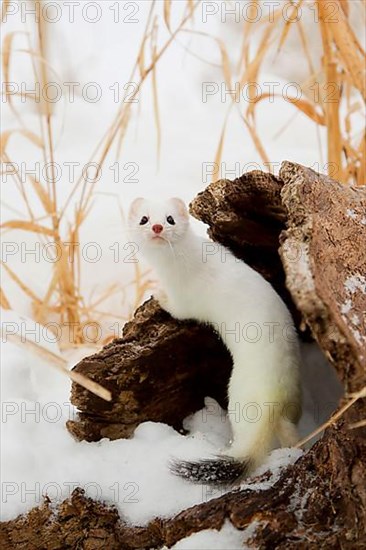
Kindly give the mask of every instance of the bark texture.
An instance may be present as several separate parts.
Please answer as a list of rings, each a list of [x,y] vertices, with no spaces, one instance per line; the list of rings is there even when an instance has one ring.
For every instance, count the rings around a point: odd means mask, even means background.
[[[301,324],[306,324],[333,365],[347,392],[359,390],[366,385],[366,189],[344,186],[303,166],[284,162],[278,178],[259,172],[252,172],[234,181],[222,180],[212,184],[191,203],[191,213],[209,225],[209,234],[263,274],[301,315]],[[366,418],[366,399],[360,399],[316,444],[293,465],[287,468],[275,485],[264,491],[237,490],[183,511],[172,519],[157,519],[142,527],[129,527],[115,509],[85,498],[81,490],[74,491],[72,497],[52,510],[48,501],[25,516],[1,524],[1,548],[36,549],[107,548],[128,550],[169,546],[194,532],[209,528],[220,529],[227,518],[238,530],[255,525],[246,544],[260,549],[323,548],[366,548],[366,428],[349,429],[350,423]],[[140,422],[147,420],[163,421],[179,429],[184,417],[201,407],[205,396],[210,395],[225,405],[225,390],[231,367],[231,359],[220,340],[211,329],[193,322],[176,322],[151,299],[137,310],[134,320],[126,325],[122,338],[111,343],[98,353],[81,361],[75,368],[112,390],[113,400],[110,405],[75,384],[72,390],[72,401],[80,409],[80,419],[68,424],[69,431],[79,439],[95,441],[103,437],[116,438],[129,436]]]
[[[104,437],[115,439],[131,436],[136,426],[147,420],[167,423],[179,430],[182,426],[182,420],[189,414],[198,410],[204,406],[204,398],[208,395],[214,397],[225,409],[226,403],[226,385],[222,382],[229,379],[232,363],[230,355],[221,340],[211,328],[194,322],[182,322],[174,320],[169,314],[162,310],[154,299],[150,299],[137,310],[133,320],[125,325],[123,332],[123,338],[114,340],[100,352],[84,359],[77,365],[76,371],[84,373],[110,390],[113,397],[111,402],[104,401],[78,385],[73,384],[71,399],[80,411],[78,421],[68,421],[67,428],[78,440],[97,441]]]
[[[286,162],[281,167],[280,176],[285,184],[281,193],[283,202],[288,212],[288,228],[281,236],[281,256],[286,274],[286,284],[297,307],[322,348],[334,365],[347,392],[359,390],[366,383],[366,188],[346,186],[304,167]]]

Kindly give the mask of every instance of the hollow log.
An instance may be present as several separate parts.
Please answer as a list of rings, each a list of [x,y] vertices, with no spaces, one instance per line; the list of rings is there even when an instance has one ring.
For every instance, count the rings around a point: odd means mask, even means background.
[[[287,210],[287,230],[281,234],[281,244],[280,253],[286,274],[286,284],[296,305],[320,346],[334,366],[347,392],[359,390],[366,383],[366,187],[345,186],[308,168],[286,162],[281,166],[280,175],[285,184],[281,192],[283,202]]]
[[[78,440],[97,441],[104,437],[115,439],[131,436],[137,425],[147,420],[167,423],[177,429],[182,429],[182,420],[188,415],[204,407],[204,398],[208,395],[214,397],[225,409],[227,404],[226,388],[221,379],[228,380],[232,364],[230,355],[221,340],[211,327],[192,322],[183,322],[173,319],[167,312],[163,311],[153,298],[138,308],[132,321],[125,325],[122,338],[113,341],[93,356],[84,358],[75,369],[98,381],[112,392],[112,402],[107,402],[74,383],[72,390],[71,399],[80,412],[77,420],[68,421],[67,426],[69,430]]]
[[[284,162],[278,178],[259,172],[252,172],[232,182],[224,180],[212,184],[191,203],[191,213],[209,225],[209,234],[262,273],[301,315],[301,323],[307,326],[334,367],[347,393],[358,391],[366,386],[366,189],[344,185],[297,164]],[[226,519],[241,531],[250,525],[254,527],[246,544],[261,549],[284,548],[366,548],[366,427],[351,428],[350,424],[366,419],[366,399],[361,399],[327,430],[319,441],[283,472],[279,480],[266,491],[236,490],[188,509],[169,519],[157,518],[144,527],[128,526],[115,509],[86,498],[80,489],[75,490],[70,499],[51,509],[48,501],[28,514],[2,524],[0,532],[2,548],[38,548],[135,549],[168,547],[187,536],[207,528],[220,529]],[[147,420],[163,421],[179,429],[184,416],[202,407],[204,396],[210,395],[222,402],[232,362],[220,340],[211,329],[193,322],[177,322],[159,308],[153,299],[137,309],[134,320],[126,325],[122,338],[106,346],[101,352],[81,361],[75,368],[112,390],[113,400],[109,405],[75,384],[72,389],[72,401],[80,410],[80,418],[68,424],[69,431],[79,439],[94,441],[104,437],[116,438],[129,436],[140,422]],[[164,390],[156,399],[156,385]],[[206,376],[208,367],[215,376]]]

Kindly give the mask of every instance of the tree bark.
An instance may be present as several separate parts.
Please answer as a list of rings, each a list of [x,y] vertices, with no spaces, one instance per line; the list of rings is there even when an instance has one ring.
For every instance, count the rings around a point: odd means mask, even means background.
[[[211,327],[200,325],[194,322],[181,322],[174,319],[166,312],[162,310],[154,299],[150,299],[137,310],[133,320],[125,325],[122,338],[114,340],[100,352],[81,361],[75,368],[112,391],[112,402],[107,402],[74,383],[72,387],[71,399],[80,412],[78,419],[67,423],[68,430],[79,440],[97,441],[104,437],[115,439],[132,435],[136,426],[145,421],[155,421],[169,424],[177,429],[181,429],[183,419],[204,406],[204,398],[208,395],[213,397],[225,408],[227,404],[225,380],[229,379],[232,363],[230,355],[221,340]]]
[[[366,189],[343,185],[300,165],[284,162],[278,178],[259,172],[252,172],[234,181],[222,180],[211,185],[191,203],[191,213],[209,225],[209,235],[264,274],[299,315],[299,325],[307,326],[333,365],[347,392],[355,392],[366,386]],[[338,422],[326,430],[322,438],[294,464],[285,470],[276,484],[264,491],[236,490],[184,511],[170,519],[156,519],[143,527],[129,527],[115,509],[85,498],[81,490],[75,490],[71,498],[52,510],[48,501],[25,516],[1,525],[2,548],[36,548],[135,549],[168,547],[192,533],[209,528],[220,529],[227,518],[238,530],[253,525],[253,532],[246,544],[260,549],[323,548],[366,548],[366,428],[350,429],[350,424],[366,418],[366,399],[360,399]],[[224,405],[226,386],[231,367],[231,359],[223,344],[211,329],[193,322],[180,323],[162,311],[154,300],[150,300],[137,310],[134,320],[126,325],[122,338],[111,343],[99,353],[83,360],[74,368],[106,386],[113,394],[112,404],[108,404],[77,385],[72,387],[72,402],[81,410],[79,419],[68,424],[69,431],[79,439],[95,441],[103,437],[128,437],[139,423],[146,420],[163,421],[179,429],[184,417],[203,406],[203,397],[210,395]]]

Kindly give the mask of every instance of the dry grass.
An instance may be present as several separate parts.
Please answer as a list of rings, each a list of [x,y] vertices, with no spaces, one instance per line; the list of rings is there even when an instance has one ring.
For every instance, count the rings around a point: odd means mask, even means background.
[[[112,396],[111,392],[89,378],[80,373],[69,369],[67,365],[67,361],[60,355],[54,353],[37,343],[31,340],[22,338],[22,336],[14,334],[6,335],[7,340],[28,350],[47,361],[48,365],[52,366],[68,377],[74,382],[78,383],[86,389],[105,400],[110,401],[112,400]]]
[[[119,156],[129,121],[133,100],[151,73],[153,81],[154,96],[153,101],[157,131],[158,155],[160,147],[160,127],[158,103],[158,91],[155,68],[160,59],[181,30],[192,17],[199,3],[188,1],[186,12],[177,27],[162,46],[158,46],[158,26],[155,14],[156,3],[152,2],[139,52],[129,80],[138,84],[127,102],[122,101],[111,125],[91,156],[88,162],[96,162],[98,166],[92,185],[81,173],[63,204],[59,204],[55,173],[51,173],[51,181],[46,187],[33,177],[28,178],[30,185],[25,186],[18,174],[14,174],[14,180],[29,216],[29,220],[19,219],[10,220],[2,225],[3,229],[23,230],[38,235],[44,243],[54,242],[61,252],[59,261],[55,262],[51,281],[43,296],[37,296],[7,264],[3,263],[3,267],[22,292],[26,294],[31,301],[35,320],[43,325],[49,319],[57,316],[60,326],[68,330],[65,341],[72,339],[72,344],[84,344],[83,326],[97,321],[109,314],[98,309],[102,302],[121,290],[114,285],[93,303],[87,305],[80,284],[81,263],[80,259],[79,236],[80,229],[88,214],[98,177],[113,144],[117,141],[117,155]],[[52,113],[49,101],[43,101],[38,104],[39,126],[39,135],[23,127],[18,130],[29,143],[41,149],[44,163],[50,162],[53,168],[55,159],[54,148],[54,134],[52,122]],[[49,62],[47,58],[47,27],[41,16],[36,27],[38,50],[34,52],[30,46],[28,52],[33,66],[34,80],[44,86],[48,83]],[[142,272],[135,263],[135,274],[132,285],[135,290],[135,297],[131,315],[153,283],[146,272]],[[9,80],[14,33],[10,33],[4,36],[2,62],[5,81]],[[29,193],[35,193],[43,207],[42,224],[38,222],[32,210]],[[3,161],[8,163],[12,162],[7,153],[8,142],[14,131],[7,131],[1,135],[1,156]],[[70,215],[71,209],[73,221],[65,233],[63,221],[66,212]],[[7,95],[8,104],[17,119],[21,122],[21,118],[13,104],[11,93]],[[165,22],[169,24],[171,2],[165,1]],[[8,308],[12,307],[1,290],[1,304]],[[103,335],[102,343],[109,341],[115,334]],[[72,327],[71,333],[66,327]]]
[[[315,127],[325,127],[327,131],[327,140],[328,164],[330,175],[341,182],[362,185],[366,184],[366,133],[358,137],[352,127],[352,115],[357,112],[364,114],[364,104],[366,99],[365,50],[358,41],[349,21],[349,0],[340,0],[307,2],[300,0],[296,2],[291,0],[294,15],[287,11],[287,20],[282,17],[282,6],[275,11],[273,21],[260,20],[254,23],[246,22],[243,29],[243,45],[235,76],[235,81],[240,82],[240,91],[246,85],[258,81],[261,70],[267,59],[273,59],[273,48],[277,47],[276,61],[280,60],[282,49],[293,26],[298,32],[298,38],[303,54],[298,63],[308,64],[308,80],[299,85],[306,94],[305,98],[290,100],[296,110],[302,112],[314,123]],[[320,56],[321,72],[315,70],[311,58],[308,41],[301,18],[296,20],[297,9],[308,10],[315,5],[318,17],[317,32],[321,35],[322,51]],[[246,110],[240,114],[247,129],[263,162],[270,163],[262,141],[256,130],[256,109],[259,102],[268,99],[268,94],[262,93],[257,100],[253,98]],[[226,54],[222,56],[224,78],[229,85],[234,79],[234,75]],[[253,56],[252,50],[253,44],[251,38],[255,32],[262,37]],[[254,15],[248,15],[248,20],[255,20],[255,4],[261,5],[259,0],[254,0],[251,5]],[[217,149],[216,161],[220,163],[223,133]],[[364,16],[364,4],[355,0]],[[318,93],[313,91],[316,83],[321,83]],[[279,40],[273,37],[280,29]],[[342,107],[346,108],[346,114],[342,113]]]
[[[297,443],[296,447],[302,447],[311,440],[322,432],[327,428],[331,426],[341,418],[348,409],[354,405],[357,401],[361,399],[366,398],[366,387],[363,387],[360,391],[352,395],[348,395],[348,400],[346,404],[339,408],[339,410],[329,418],[326,422],[321,425],[308,435]],[[366,425],[366,420],[362,420],[358,422],[350,425],[349,424],[349,429],[355,429]]]
[[[300,21],[292,23],[284,20],[280,10],[276,10],[273,22],[244,23],[242,48],[235,72],[230,62],[227,48],[221,40],[213,38],[220,52],[223,75],[228,86],[236,79],[242,87],[258,80],[265,61],[276,46],[280,57],[292,26],[296,27],[303,54],[302,62],[309,67],[309,78],[302,88],[309,89],[313,83],[322,79],[324,87],[337,85],[336,102],[327,102],[324,92],[314,99],[314,94],[293,102],[294,109],[306,115],[316,128],[323,127],[327,129],[328,162],[332,165],[332,175],[343,182],[364,183],[366,171],[365,134],[357,138],[352,127],[352,114],[362,109],[366,94],[364,75],[365,52],[358,42],[349,22],[349,2],[339,0],[338,24],[329,22],[324,2],[316,1],[319,18],[318,31],[322,38],[321,76],[315,71],[309,51],[308,39]],[[97,321],[110,314],[101,309],[103,302],[123,289],[115,285],[106,289],[97,299],[87,302],[80,284],[82,266],[78,244],[81,227],[89,213],[98,176],[114,144],[119,159],[134,103],[121,102],[113,121],[89,158],[99,166],[94,183],[90,184],[80,175],[65,201],[61,205],[57,190],[56,177],[53,173],[49,184],[44,184],[30,176],[27,186],[18,175],[14,173],[14,182],[27,211],[27,219],[18,217],[3,224],[4,229],[26,231],[35,234],[44,244],[54,242],[62,252],[60,260],[54,264],[51,280],[43,295],[39,297],[6,263],[3,267],[22,292],[26,294],[32,303],[35,320],[41,323],[57,318],[62,326],[70,325],[79,329],[72,332],[73,344],[83,344],[83,328],[86,323]],[[129,80],[138,84],[130,99],[134,98],[151,74],[153,86],[153,103],[157,135],[157,153],[159,157],[161,132],[156,68],[159,61],[179,33],[185,30],[200,3],[189,0],[185,3],[185,13],[175,30],[171,29],[171,16],[177,5],[170,0],[164,0],[163,9],[164,24],[170,31],[169,39],[159,45],[159,23],[157,17],[158,3],[152,2],[138,53]],[[11,162],[8,152],[8,144],[16,130],[31,146],[40,149],[45,163],[55,161],[53,117],[49,101],[38,103],[39,132],[26,128],[12,100],[12,95],[7,95],[8,104],[19,124],[19,129],[2,133],[1,157],[4,162]],[[37,51],[29,45],[28,55],[33,67],[34,81],[47,84],[51,68],[47,47],[47,27],[41,19],[36,29]],[[259,102],[253,99],[246,110],[239,113],[245,128],[249,133],[263,162],[270,161],[264,145],[265,137],[259,135],[256,126],[256,110]],[[153,285],[148,275],[136,265],[134,280],[135,298],[132,310],[139,304],[146,291]],[[4,80],[9,80],[15,32],[4,35],[2,60]],[[214,160],[219,165],[226,135],[227,122],[226,118]],[[31,209],[30,193],[37,195],[43,213],[37,217]],[[1,290],[1,306],[11,309],[11,303]],[[114,336],[106,334],[100,342],[96,334],[96,345],[108,341]],[[253,34],[260,35],[259,45],[253,50]],[[66,213],[71,221],[69,225],[64,224]],[[342,115],[342,105],[346,105],[346,115]],[[232,102],[227,117],[236,104]],[[275,45],[274,38],[276,31],[279,36]],[[6,10],[8,4],[4,1],[2,10]],[[304,5],[303,0],[298,0],[298,5]]]

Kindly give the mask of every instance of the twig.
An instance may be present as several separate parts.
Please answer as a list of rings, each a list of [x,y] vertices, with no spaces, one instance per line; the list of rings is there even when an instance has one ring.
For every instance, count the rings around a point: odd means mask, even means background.
[[[7,334],[6,336],[7,340],[19,346],[23,346],[25,344],[32,352],[49,361],[49,364],[53,366],[72,380],[99,397],[107,401],[111,401],[112,397],[111,392],[89,378],[77,372],[71,371],[67,368],[67,361],[61,356],[28,339],[23,340],[20,335],[15,334],[11,335]]]

